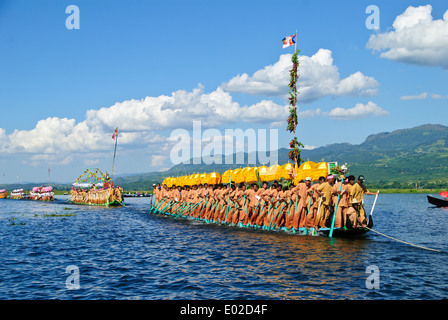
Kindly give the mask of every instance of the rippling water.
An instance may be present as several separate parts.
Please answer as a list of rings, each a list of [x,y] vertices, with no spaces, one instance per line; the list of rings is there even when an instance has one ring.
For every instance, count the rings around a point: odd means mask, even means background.
[[[71,205],[65,202],[67,196],[57,196],[57,201],[50,203],[14,200],[0,200],[0,299],[252,299],[448,299],[447,235],[448,209],[433,208],[427,203],[426,195],[407,194],[397,195],[380,194],[374,212],[375,230],[404,241],[443,251],[439,253],[410,246],[371,232],[358,239],[331,239],[322,237],[300,236],[207,224],[197,221],[183,221],[161,216],[148,214],[149,198],[126,198],[126,207],[110,208]],[[67,278],[66,267],[75,265],[79,268],[79,289],[69,290],[66,285]],[[369,266],[377,266],[379,288],[369,289],[365,282],[371,274],[365,272]],[[366,211],[369,212],[373,196],[367,198]]]

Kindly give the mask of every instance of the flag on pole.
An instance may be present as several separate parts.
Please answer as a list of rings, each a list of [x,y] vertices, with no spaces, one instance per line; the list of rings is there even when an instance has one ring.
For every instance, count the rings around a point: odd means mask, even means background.
[[[282,49],[283,48],[285,48],[290,46],[296,43],[296,34],[290,36],[288,36],[282,39],[283,45]]]
[[[118,134],[118,127],[117,127],[114,132],[112,136],[112,140],[113,138],[115,140]]]

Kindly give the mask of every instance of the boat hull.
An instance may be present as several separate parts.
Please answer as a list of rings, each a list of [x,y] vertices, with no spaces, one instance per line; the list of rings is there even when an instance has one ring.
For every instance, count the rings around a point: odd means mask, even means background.
[[[124,206],[124,202],[122,201],[117,201],[102,203],[83,202],[68,200],[69,203],[78,205],[82,205],[99,206],[107,206],[105,207],[114,206]]]
[[[201,221],[205,223],[219,224],[234,227],[246,229],[253,229],[270,232],[281,232],[286,234],[297,235],[303,235],[320,236],[329,237],[330,228],[321,228],[318,230],[311,228],[285,229],[285,227],[277,228],[271,228],[248,225],[226,223],[224,222],[217,222],[188,216],[186,217],[181,217],[177,214],[173,214],[165,212],[158,211],[151,208],[149,213],[162,215],[174,218],[192,220]],[[367,227],[357,228],[334,228],[333,231],[332,237],[343,238],[352,238],[361,236],[365,234],[370,231],[373,226],[373,220],[371,216],[370,218]]]
[[[429,203],[434,205],[438,207],[448,207],[448,200],[443,199],[430,196],[427,196],[427,198]]]

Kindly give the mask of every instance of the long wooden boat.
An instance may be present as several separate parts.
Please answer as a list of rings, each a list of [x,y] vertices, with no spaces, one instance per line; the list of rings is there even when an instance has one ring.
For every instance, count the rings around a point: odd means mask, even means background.
[[[99,169],[93,170],[87,169],[76,181],[73,185],[68,202],[75,204],[105,206],[119,206],[124,205],[123,191],[121,187],[115,187],[113,182],[109,178],[107,174],[105,176]]]
[[[23,189],[14,189],[10,194],[10,199],[20,199],[18,200],[28,199],[29,197],[29,195],[25,193]]]
[[[54,195],[53,188],[50,186],[46,187],[35,187],[30,191],[29,198],[30,200],[45,201],[54,201]]]
[[[122,195],[122,191],[120,187],[115,187],[110,187],[99,189],[72,189],[68,202],[75,204],[87,205],[110,206],[117,206],[124,205],[124,203]]]
[[[320,228],[317,230],[313,228],[309,228],[287,229],[285,227],[277,228],[260,227],[251,225],[235,224],[228,223],[223,221],[221,222],[217,222],[210,220],[187,216],[186,217],[178,214],[177,213],[173,214],[160,210],[156,210],[154,206],[150,208],[150,213],[162,215],[170,217],[177,219],[183,219],[201,221],[208,224],[210,223],[229,226],[239,228],[253,229],[265,231],[270,232],[280,232],[293,235],[303,235],[320,236],[329,237],[330,232],[330,228]],[[333,232],[332,237],[345,238],[351,238],[360,236],[365,234],[370,231],[373,226],[373,220],[370,214],[369,219],[367,227],[351,228],[333,228]]]
[[[438,198],[431,196],[428,195],[427,198],[429,203],[434,205],[438,207],[448,207],[448,199],[444,199]]]

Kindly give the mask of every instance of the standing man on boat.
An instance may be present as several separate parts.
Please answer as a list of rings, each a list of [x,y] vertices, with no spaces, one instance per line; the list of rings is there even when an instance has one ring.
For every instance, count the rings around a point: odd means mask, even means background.
[[[333,200],[333,204],[339,206],[336,208],[334,208],[334,214],[336,214],[334,227],[340,228],[345,225],[346,221],[346,215],[348,207],[349,201],[349,192],[348,179],[346,179],[344,175],[340,175],[338,181],[333,187],[332,190]]]
[[[318,195],[323,197],[320,211],[318,212],[316,220],[316,227],[325,227],[330,214],[331,198],[332,185],[334,181],[334,176],[329,174],[325,182],[325,177],[319,177],[320,184],[315,190]]]
[[[365,178],[362,174],[358,178],[357,183],[354,184],[350,191],[350,196],[351,196],[353,200],[356,199],[358,203],[359,209],[359,213],[363,226],[366,226],[367,224],[366,216],[364,208],[364,203],[363,199],[364,195],[375,195],[377,194],[371,192],[364,186]]]
[[[246,189],[246,197],[247,205],[246,203],[247,211],[248,212],[244,212],[244,219],[243,221],[244,225],[247,225],[255,210],[259,201],[257,200],[256,196],[258,189],[258,185],[254,182],[249,189]]]
[[[319,186],[318,182],[313,184],[308,187],[307,191],[308,195],[307,200],[307,205],[309,209],[308,213],[307,213],[305,225],[306,228],[310,228],[314,226],[315,224],[316,217],[318,208],[318,195],[315,190]]]
[[[256,191],[255,196],[258,202],[249,222],[251,225],[255,225],[257,222],[257,220],[260,215],[262,210],[264,210],[264,204],[265,202],[263,198],[263,193],[267,190],[268,186],[268,182],[263,182],[261,188]]]

